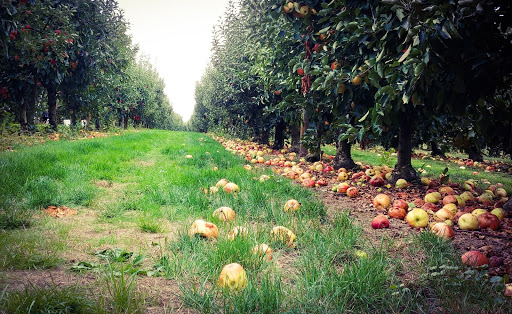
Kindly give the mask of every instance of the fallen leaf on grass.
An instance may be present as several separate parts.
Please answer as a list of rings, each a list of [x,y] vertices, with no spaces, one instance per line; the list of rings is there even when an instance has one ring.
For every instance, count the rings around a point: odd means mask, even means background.
[[[79,212],[75,209],[71,209],[65,206],[55,207],[57,206],[48,206],[47,208],[43,209],[43,211],[53,217],[58,218],[75,215]]]

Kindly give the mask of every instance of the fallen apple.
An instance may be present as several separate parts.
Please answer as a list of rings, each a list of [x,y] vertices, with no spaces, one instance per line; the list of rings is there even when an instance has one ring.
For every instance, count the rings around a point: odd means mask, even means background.
[[[454,204],[450,203],[445,205],[441,208],[444,208],[448,210],[454,215],[456,214],[458,210],[456,205]]]
[[[223,187],[229,182],[228,180],[223,178],[224,179],[220,179],[216,184],[216,187],[221,188],[219,187]]]
[[[372,221],[372,228],[375,229],[388,228],[389,226],[389,221],[385,215],[383,214],[379,214],[379,215],[375,217]]]
[[[402,188],[406,188],[408,186],[408,182],[404,179],[398,179],[395,184],[395,187],[402,189]]]
[[[359,192],[357,188],[355,187],[351,187],[347,189],[346,193],[348,197],[354,198],[358,196]]]
[[[461,257],[463,264],[470,266],[475,267],[483,266],[488,264],[488,258],[482,253],[478,251],[469,251],[465,253],[461,256]]]
[[[283,226],[275,226],[271,231],[270,235],[273,240],[281,242],[285,244],[289,247],[294,247],[295,245],[296,235],[289,229]]]
[[[465,213],[460,216],[457,221],[458,224],[460,229],[465,230],[474,230],[478,229],[478,218],[474,215],[470,213]]]
[[[197,235],[209,239],[214,238],[218,238],[218,229],[216,225],[212,223],[204,221],[205,220],[198,220],[194,221],[189,231],[189,236],[191,237]]]
[[[480,229],[487,229],[496,230],[499,228],[500,224],[500,219],[495,215],[491,213],[487,212],[483,213],[478,216],[478,220]]]
[[[406,220],[409,225],[410,226],[414,228],[423,228],[427,226],[429,222],[429,217],[426,211],[420,208],[415,208],[409,212],[406,217]]]
[[[454,216],[454,214],[449,210],[443,207],[434,214],[434,219],[439,222],[442,222],[448,220],[453,220]]]
[[[284,206],[284,211],[287,212],[289,211],[294,212],[299,210],[301,203],[294,199],[291,199],[287,201]]]
[[[337,192],[340,193],[346,193],[348,189],[349,187],[350,189],[350,185],[344,182],[338,185],[338,187]]]
[[[503,209],[501,208],[495,208],[490,212],[493,214],[497,216],[500,220],[504,218],[505,217],[505,213]]]
[[[374,197],[373,202],[372,202],[375,208],[376,208],[379,210],[385,210],[389,208],[391,203],[391,200],[389,196],[385,194],[381,193]]]
[[[234,220],[236,216],[235,212],[232,208],[223,206],[217,209],[213,212],[212,216],[216,218],[221,222],[234,221]]]
[[[229,194],[234,193],[236,193],[240,191],[240,188],[234,183],[230,182],[223,186],[224,193],[225,192]]]
[[[373,186],[377,187],[384,186],[385,184],[385,182],[383,178],[379,175],[374,175],[370,180],[370,185]]]
[[[392,218],[403,220],[406,216],[407,213],[405,209],[401,207],[396,207],[394,206],[388,210],[388,215]]]
[[[449,225],[444,222],[437,222],[432,226],[431,231],[433,233],[439,237],[446,239],[454,238],[455,234],[453,230]]]
[[[436,204],[440,201],[442,196],[441,195],[439,192],[433,192],[426,194],[424,199],[425,203],[431,203]]]
[[[246,273],[244,269],[240,264],[236,263],[232,263],[223,267],[218,280],[218,285],[223,288],[228,289],[234,291],[239,291],[246,287],[248,283]]]
[[[485,213],[487,213],[487,210],[480,208],[478,208],[474,210],[470,213],[477,217],[482,214]]]

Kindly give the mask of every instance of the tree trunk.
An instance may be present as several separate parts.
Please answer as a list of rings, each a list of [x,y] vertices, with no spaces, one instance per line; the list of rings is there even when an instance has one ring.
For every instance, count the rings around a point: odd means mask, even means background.
[[[306,156],[306,160],[309,162],[315,162],[320,160],[321,158],[321,140],[323,133],[323,123],[319,122],[317,123],[316,132],[316,140],[315,144],[308,155]]]
[[[98,132],[99,131],[101,127],[100,123],[100,119],[98,118],[96,118],[95,121],[95,128]]]
[[[77,124],[76,114],[75,110],[71,109],[73,110],[69,110],[71,111],[71,124],[72,126],[76,126]]]
[[[411,124],[410,117],[407,117],[407,112],[400,115],[401,120],[399,128],[398,149],[397,163],[392,173],[392,182],[396,182],[400,178],[407,180],[408,182],[415,181],[419,178],[417,174],[411,163],[412,153],[412,137],[413,129]]]
[[[18,120],[20,124],[21,130],[22,132],[27,131],[28,131],[27,112],[27,104],[26,97],[23,97],[23,99],[20,104],[19,107]]]
[[[443,152],[435,141],[430,141],[431,149],[431,155],[434,156],[438,156],[444,158],[446,157],[444,152]]]
[[[265,145],[269,145],[269,141],[270,133],[268,129],[264,128],[263,128],[261,132],[261,139],[260,143]]]
[[[505,204],[504,203],[503,209],[508,217],[512,216],[512,197],[510,197]]]
[[[272,147],[274,149],[282,149],[284,146],[284,140],[285,138],[284,134],[286,125],[284,121],[281,119],[276,123],[275,128],[275,130],[274,143]]]
[[[57,97],[56,88],[54,84],[50,82],[47,88],[48,97],[48,101],[49,123],[54,130],[57,130]]]
[[[348,169],[352,169],[356,167],[357,166],[353,160],[351,154],[351,145],[346,138],[345,140],[341,140],[336,143],[337,148],[336,153],[336,155],[334,159],[334,166],[336,169],[343,168]]]
[[[475,146],[472,146],[466,149],[466,153],[468,154],[468,158],[473,160],[474,161],[483,162],[484,160],[480,150]]]
[[[124,119],[123,128],[126,130],[128,127],[128,116],[125,116]]]
[[[290,127],[291,139],[291,143],[290,152],[293,152],[298,153],[300,149],[300,131],[299,127],[295,124],[292,124]]]
[[[298,155],[302,157],[307,155],[309,150],[305,147],[303,141],[302,143],[302,138],[307,129],[309,125],[310,113],[308,109],[304,109],[303,114],[303,118],[300,131],[300,136],[301,140],[299,144],[299,151]]]

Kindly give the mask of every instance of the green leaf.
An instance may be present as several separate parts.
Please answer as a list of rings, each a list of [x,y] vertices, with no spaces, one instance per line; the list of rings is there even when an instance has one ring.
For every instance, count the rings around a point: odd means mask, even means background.
[[[404,9],[398,8],[396,11],[396,15],[400,21],[401,23],[402,21],[405,16],[403,10]]]

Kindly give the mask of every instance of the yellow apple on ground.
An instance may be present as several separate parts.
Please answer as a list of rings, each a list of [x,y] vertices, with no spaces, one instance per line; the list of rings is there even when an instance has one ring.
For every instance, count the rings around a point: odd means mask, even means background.
[[[235,212],[232,208],[223,206],[215,210],[212,215],[217,218],[222,222],[230,221],[234,221],[234,220],[236,216]]]
[[[451,204],[447,204],[442,207],[448,210],[454,215],[456,214],[458,210],[457,211],[457,207],[455,204],[449,203]]]
[[[219,187],[224,187],[228,182],[228,180],[223,178],[224,179],[220,179],[216,184],[216,187],[221,188]]]
[[[487,210],[479,208],[474,210],[470,213],[477,217],[482,214],[487,212]]]
[[[298,210],[302,204],[298,202],[298,201],[294,199],[291,199],[287,201],[284,206],[284,211],[286,212],[290,211],[291,212],[299,211]]]
[[[406,220],[409,225],[414,228],[423,228],[427,226],[429,222],[429,217],[426,211],[420,208],[415,208],[409,212],[406,217]]]
[[[244,269],[240,264],[236,263],[232,263],[223,267],[223,268],[219,276],[218,283],[222,288],[228,289],[232,291],[239,291],[246,287],[248,282],[246,273]]]
[[[198,220],[194,221],[189,231],[189,234],[191,237],[197,234],[201,236],[202,237],[210,239],[214,238],[218,238],[218,229],[216,225],[212,223],[204,221],[205,220]]]
[[[490,212],[493,214],[497,216],[500,220],[504,218],[505,217],[505,213],[503,209],[501,208],[495,208]]]
[[[225,185],[224,185],[223,189],[226,193],[230,194],[231,193],[235,193],[240,191],[240,188],[234,183],[230,182]]]
[[[452,212],[444,207],[443,207],[434,214],[434,219],[439,222],[442,222],[448,220],[453,220],[454,216]]]
[[[436,204],[440,201],[442,197],[440,193],[438,192],[433,192],[426,194],[424,199],[425,203],[432,203]]]
[[[395,184],[395,187],[402,189],[400,188],[406,188],[408,185],[407,181],[404,179],[398,179]]]
[[[458,218],[458,224],[460,229],[465,230],[474,230],[478,229],[478,218],[474,215],[470,213],[465,213]]]

